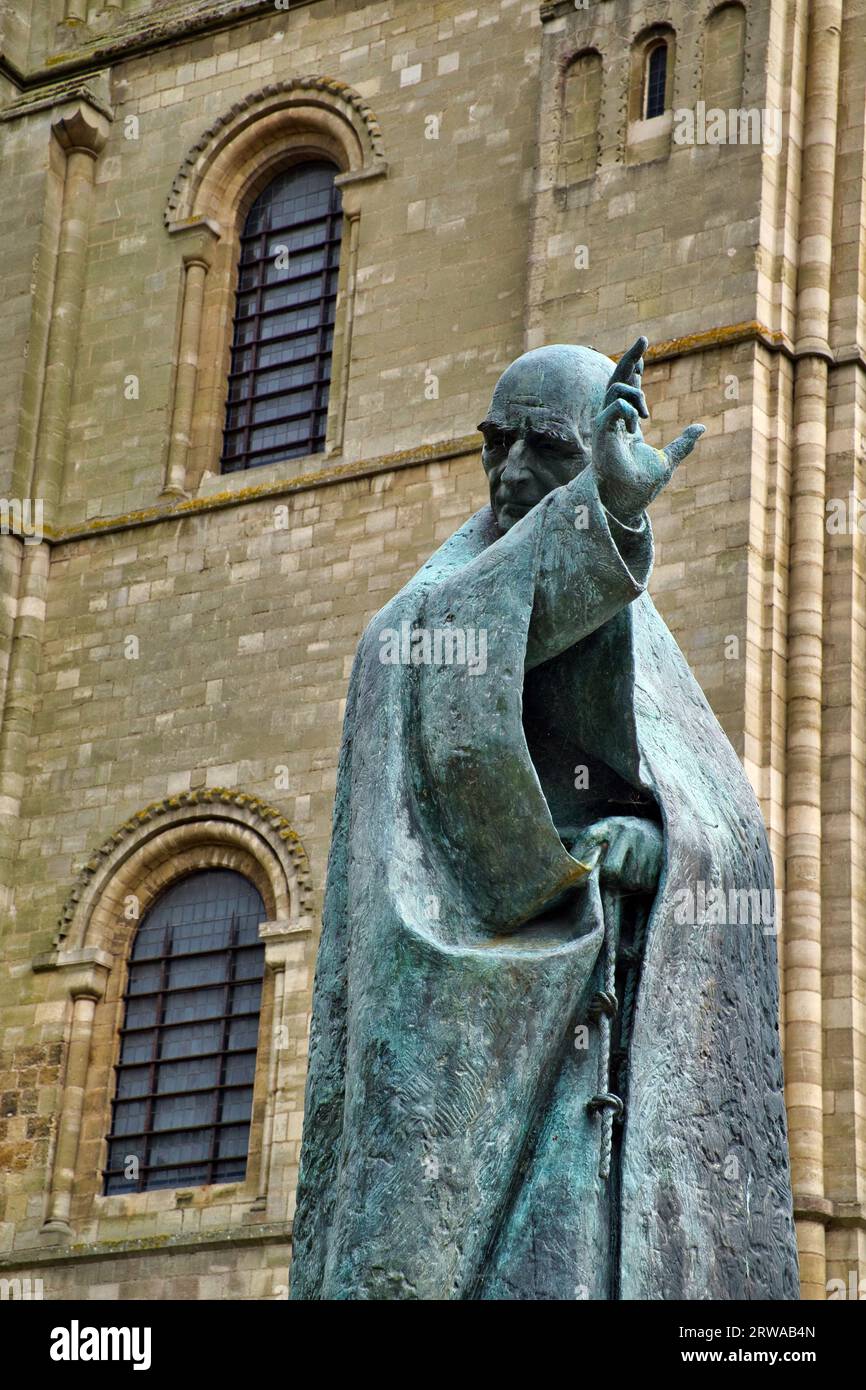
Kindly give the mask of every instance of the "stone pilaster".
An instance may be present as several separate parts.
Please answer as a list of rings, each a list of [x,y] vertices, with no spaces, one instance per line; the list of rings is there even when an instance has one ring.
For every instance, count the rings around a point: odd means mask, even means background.
[[[303,1075],[299,1092],[290,1075],[289,1057],[298,1043],[296,1023],[299,1005],[305,1014],[311,984],[308,957],[308,945],[313,923],[307,918],[286,922],[262,923],[258,932],[265,945],[265,968],[273,977],[272,1032],[269,1040],[268,1087],[264,1122],[258,1198],[253,1209],[267,1212],[270,1217],[285,1215],[290,1192],[296,1184],[287,1159],[286,1144],[292,1138],[293,1116],[298,1138],[303,1105]]]
[[[67,155],[64,196],[35,473],[35,495],[43,498],[49,520],[54,514],[61,492],[67,427],[79,333],[87,262],[87,248],[96,161],[106,142],[109,124],[104,114],[82,99],[73,105],[59,109],[52,124],[53,133]]]
[[[822,1299],[826,1296],[825,1225],[831,1210],[824,1189],[822,937],[821,886],[822,854],[821,795],[824,571],[828,364],[833,360],[828,344],[842,0],[820,0],[811,8],[808,41],[803,168],[800,209],[795,356],[788,647],[785,994],[788,1113],[794,1199],[798,1230],[803,1298]]]
[[[52,131],[67,157],[52,307],[31,495],[49,529],[60,499],[68,422],[84,292],[95,162],[106,142],[109,125],[106,115],[83,97],[58,108],[52,123]],[[0,740],[0,886],[9,891],[9,878],[39,669],[49,557],[44,533],[35,545],[25,547],[12,634]]]
[[[185,223],[173,224],[170,230],[181,243],[184,274],[184,287],[171,430],[163,495],[187,495],[187,466],[197,382],[206,278],[211,267],[220,232],[216,225],[205,218],[197,218]]]
[[[69,1003],[69,1019],[67,1031],[67,1059],[45,1220],[42,1229],[43,1236],[52,1240],[65,1239],[73,1233],[70,1224],[71,1205],[91,1048],[96,1005],[103,994],[112,962],[108,953],[96,948],[84,948],[60,953],[52,960],[39,963],[41,968],[62,971]]]

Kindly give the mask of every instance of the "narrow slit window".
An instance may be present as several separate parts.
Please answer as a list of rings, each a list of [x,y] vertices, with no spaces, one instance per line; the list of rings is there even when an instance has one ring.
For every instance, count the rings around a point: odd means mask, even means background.
[[[176,883],[156,901],[136,933],[130,958],[104,1182],[106,1195],[243,1180],[246,1174],[264,961],[257,928],[267,914],[258,890],[239,873],[223,869],[198,872]]]
[[[645,118],[650,119],[664,113],[666,105],[666,93],[668,49],[666,42],[660,42],[649,50],[646,61],[645,98]]]
[[[242,233],[234,329],[221,466],[223,472],[233,472],[322,451],[325,445],[341,240],[341,197],[334,180],[339,170],[327,161],[316,161],[291,166],[266,186],[251,208]]]

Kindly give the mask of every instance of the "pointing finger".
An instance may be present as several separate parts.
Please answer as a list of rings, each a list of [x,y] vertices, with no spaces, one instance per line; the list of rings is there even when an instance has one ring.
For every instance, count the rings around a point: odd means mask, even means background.
[[[648,339],[642,334],[635,342],[620,358],[611,376],[609,385],[619,382],[629,383],[639,364],[648,346]]]

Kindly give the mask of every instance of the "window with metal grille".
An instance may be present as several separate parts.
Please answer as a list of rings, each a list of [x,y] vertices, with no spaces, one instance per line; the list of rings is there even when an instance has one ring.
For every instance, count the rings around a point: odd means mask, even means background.
[[[253,204],[243,230],[222,461],[222,472],[242,470],[323,450],[325,441],[341,236],[341,196],[334,182],[338,169],[328,162],[316,161],[292,166],[271,182]]]
[[[171,886],[150,909],[135,935],[129,966],[105,1180],[105,1194],[243,1180],[246,1170],[264,959],[257,928],[267,914],[260,894],[248,880],[234,871],[220,869],[198,872]]]
[[[649,119],[664,113],[666,88],[668,50],[666,42],[660,42],[651,48],[647,56],[646,67],[645,100],[645,118]]]

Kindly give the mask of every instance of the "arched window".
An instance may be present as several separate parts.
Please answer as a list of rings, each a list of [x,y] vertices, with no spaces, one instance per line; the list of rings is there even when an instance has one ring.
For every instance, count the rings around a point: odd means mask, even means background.
[[[339,170],[331,163],[322,160],[292,165],[267,185],[251,207],[242,235],[232,354],[221,471],[232,472],[321,451],[325,443],[341,238],[341,198],[334,179]]]
[[[651,119],[664,113],[666,106],[667,63],[668,55],[667,43],[663,40],[649,47],[645,59],[644,104],[643,119]]]
[[[264,959],[257,928],[267,915],[260,893],[246,878],[231,869],[199,871],[173,884],[153,905],[136,933],[129,963],[104,1190],[108,1194],[244,1180],[246,1172]]]
[[[572,59],[564,74],[560,150],[560,182],[575,183],[594,175],[598,161],[599,139],[599,123],[603,67],[601,55],[592,49],[578,54]]]
[[[706,24],[704,44],[703,77],[703,98],[708,108],[732,109],[741,106],[745,66],[746,14],[744,6],[739,3],[728,3],[720,6],[710,14]]]

